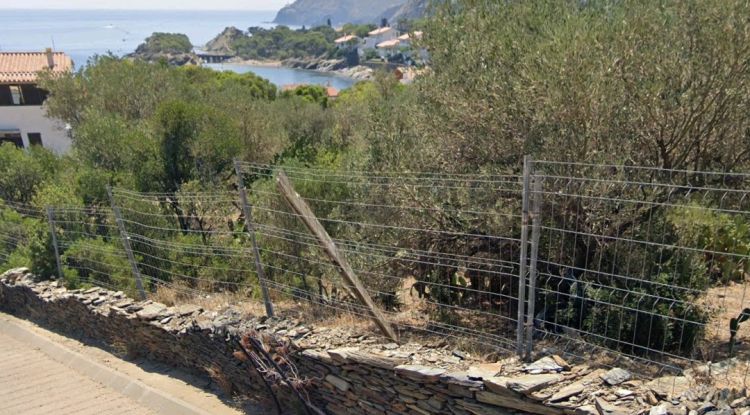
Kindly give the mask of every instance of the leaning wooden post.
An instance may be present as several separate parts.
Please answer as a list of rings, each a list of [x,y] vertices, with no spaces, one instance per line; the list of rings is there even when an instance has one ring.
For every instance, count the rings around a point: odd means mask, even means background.
[[[282,171],[278,173],[277,183],[280,191],[293,210],[298,214],[300,219],[317,239],[326,253],[337,268],[344,279],[353,290],[356,297],[369,311],[373,320],[386,337],[390,338],[393,342],[398,342],[398,336],[391,326],[386,320],[371,298],[346,259],[339,251],[332,239],[307,204],[294,189],[285,173]]]
[[[121,213],[119,209],[116,205],[114,199],[111,186],[107,186],[107,192],[116,222],[122,241],[123,246],[130,264],[135,280],[137,289],[142,300],[147,298],[144,288],[141,275],[130,244],[130,238],[128,235],[123,223]]]
[[[246,190],[239,161],[235,159],[234,162],[235,171],[237,176],[238,185],[243,213],[245,220],[245,229],[249,236],[251,241],[253,251],[256,270],[264,302],[266,313],[268,317],[273,317],[274,313],[267,286],[264,271],[261,260],[254,227],[252,221],[252,213],[251,208],[248,202]]]

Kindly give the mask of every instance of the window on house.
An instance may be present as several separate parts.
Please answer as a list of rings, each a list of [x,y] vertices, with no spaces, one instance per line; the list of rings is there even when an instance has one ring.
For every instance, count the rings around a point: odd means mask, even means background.
[[[42,146],[42,142],[41,133],[28,133],[28,137],[29,143],[32,146]]]
[[[14,145],[19,148],[23,148],[23,143],[22,138],[20,132],[0,132],[0,145],[7,143],[15,144]]]
[[[11,97],[13,106],[14,105],[21,105],[22,103],[22,95],[20,87],[15,85],[12,85],[8,88],[10,88]]]

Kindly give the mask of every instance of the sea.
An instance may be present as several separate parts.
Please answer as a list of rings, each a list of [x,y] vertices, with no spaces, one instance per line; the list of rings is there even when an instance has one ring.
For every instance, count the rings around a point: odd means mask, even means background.
[[[0,9],[0,51],[41,51],[48,47],[67,53],[73,60],[77,68],[83,67],[93,56],[111,53],[120,56],[133,52],[138,45],[154,32],[185,33],[194,45],[202,46],[228,26],[234,26],[244,30],[252,26],[272,27],[276,11],[232,11],[116,10],[44,10]],[[354,84],[354,80],[333,74],[280,67],[264,67],[241,65],[212,65],[215,69],[242,72],[253,72],[280,86],[291,84],[314,84],[329,85],[342,89]]]

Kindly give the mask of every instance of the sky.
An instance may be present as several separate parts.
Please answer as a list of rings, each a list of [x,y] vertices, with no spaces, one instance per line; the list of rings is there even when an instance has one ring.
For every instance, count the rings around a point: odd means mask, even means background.
[[[188,10],[278,10],[292,0],[168,0],[0,0],[0,9],[121,9],[136,10],[159,9]]]

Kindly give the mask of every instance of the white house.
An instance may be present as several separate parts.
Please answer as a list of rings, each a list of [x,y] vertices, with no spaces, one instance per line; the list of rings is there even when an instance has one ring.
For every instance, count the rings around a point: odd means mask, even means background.
[[[338,38],[334,40],[335,46],[336,44],[337,49],[348,49],[358,44],[359,42],[359,37],[349,34],[351,35],[346,35]]]
[[[19,147],[26,148],[35,145],[39,145],[61,154],[67,151],[71,145],[70,136],[63,123],[45,116],[44,102],[48,93],[37,86],[39,72],[48,70],[55,74],[60,74],[71,71],[73,67],[72,60],[66,54],[48,49],[44,52],[0,52],[0,143],[10,142]]]
[[[392,40],[387,40],[383,42],[378,43],[376,46],[377,53],[380,58],[387,58],[398,54],[400,49],[400,43],[399,39],[390,39]]]
[[[382,27],[369,32],[367,37],[365,37],[360,49],[360,50],[375,49],[380,43],[396,39],[398,36],[398,32],[394,29],[390,27]]]
[[[423,33],[422,31],[416,31],[412,33],[406,33],[398,37],[401,46],[407,48],[412,48],[412,39],[421,40]]]

